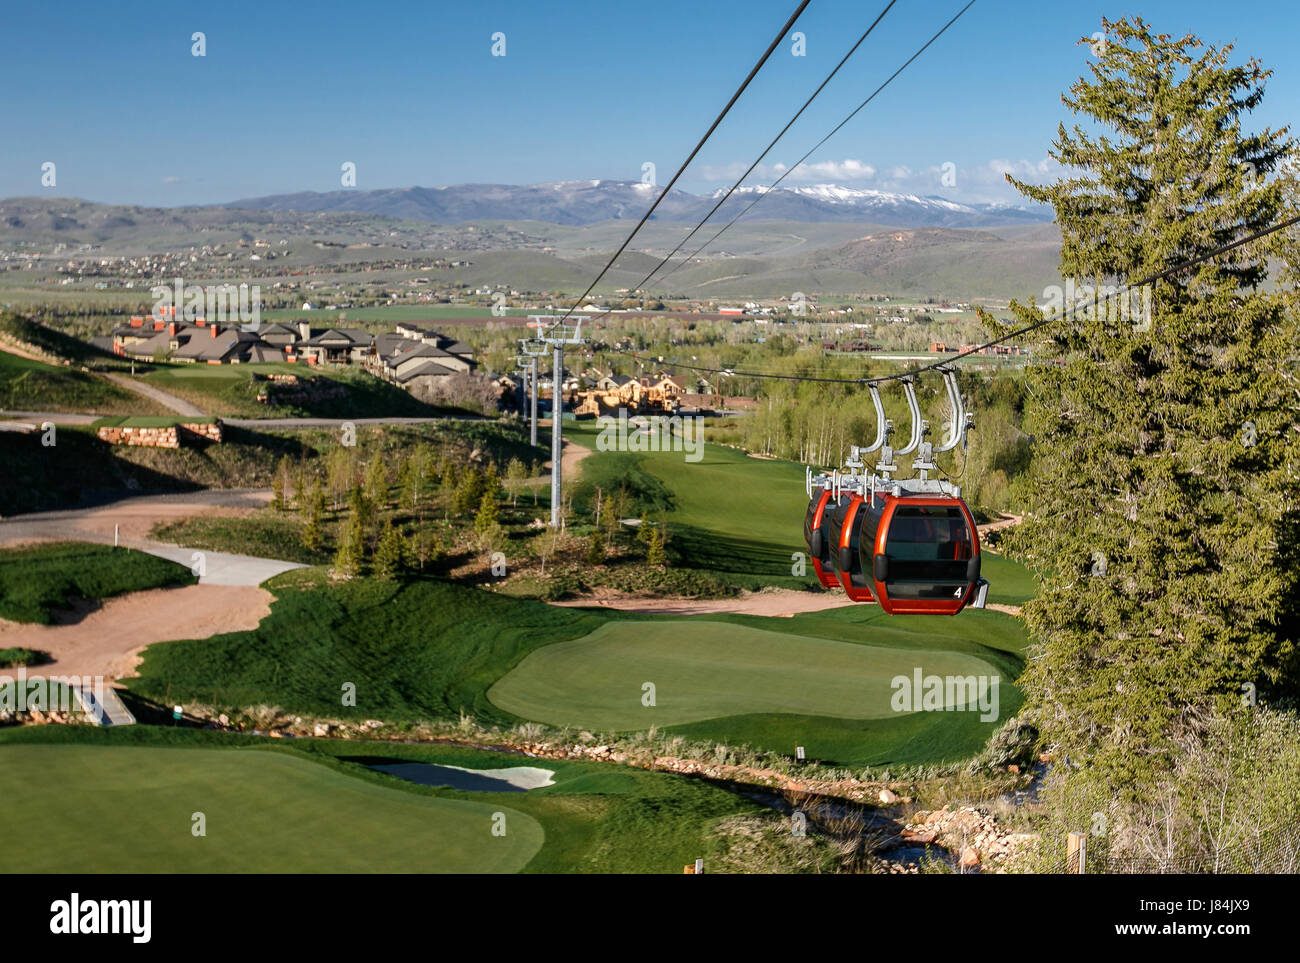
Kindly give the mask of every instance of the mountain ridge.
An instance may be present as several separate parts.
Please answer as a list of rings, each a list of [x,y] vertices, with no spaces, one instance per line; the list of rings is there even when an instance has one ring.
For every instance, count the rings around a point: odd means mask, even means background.
[[[484,220],[531,220],[570,225],[583,225],[608,220],[641,218],[658,190],[639,182],[598,179],[522,185],[480,184],[291,193],[241,199],[214,207],[253,210],[354,212],[450,224]],[[974,228],[1051,222],[1047,209],[1014,207],[1004,204],[966,204],[938,196],[821,184],[779,188],[740,187],[713,217],[719,225],[744,210],[758,194],[763,197],[752,215],[756,218],[814,223],[865,221],[900,227]],[[660,202],[654,218],[663,221],[698,221],[704,217],[724,192],[697,195],[674,189]]]

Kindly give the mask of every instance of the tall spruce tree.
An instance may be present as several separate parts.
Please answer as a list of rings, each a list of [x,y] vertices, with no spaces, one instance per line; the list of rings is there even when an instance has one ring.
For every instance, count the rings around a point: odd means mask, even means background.
[[[1027,375],[1027,427],[1034,437],[1027,520],[1007,541],[1043,575],[1040,596],[1024,608],[1033,646],[1023,682],[1030,714],[1064,753],[1087,761],[1119,794],[1137,796],[1153,771],[1165,766],[1199,709],[1227,709],[1242,702],[1243,687],[1276,691],[1294,679],[1295,651],[1282,624],[1286,596],[1296,588],[1295,567],[1287,561],[1286,516],[1296,497],[1286,462],[1299,462],[1283,373],[1299,342],[1289,293],[1263,291],[1275,239],[1253,242],[1155,283],[1142,314],[1101,307],[1045,327],[1052,341],[1042,351],[1064,363],[1033,366]],[[1107,42],[1062,101],[1083,123],[1059,128],[1052,154],[1068,175],[1050,186],[1035,186],[1010,179],[1027,197],[1053,205],[1062,234],[1062,278],[1096,287],[1131,283],[1277,222],[1291,212],[1275,173],[1293,149],[1286,129],[1245,133],[1242,122],[1262,98],[1267,72],[1257,61],[1230,65],[1231,46],[1209,47],[1193,36],[1173,38],[1135,18],[1103,23]],[[1042,319],[1038,309],[1017,307],[1023,321]]]

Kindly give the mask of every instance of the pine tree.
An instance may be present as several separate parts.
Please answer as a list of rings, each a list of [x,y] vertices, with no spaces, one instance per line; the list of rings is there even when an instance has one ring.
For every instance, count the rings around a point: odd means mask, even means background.
[[[311,551],[316,551],[321,547],[323,542],[322,519],[326,504],[325,495],[319,480],[315,480],[303,499],[302,509],[304,517],[304,525],[302,533],[302,540],[304,547]]]
[[[456,462],[448,457],[443,463],[440,472],[440,496],[445,512],[454,509],[456,500],[456,493],[459,486],[459,480],[456,467]]]
[[[484,548],[491,549],[500,541],[502,530],[499,520],[499,510],[495,494],[490,491],[485,491],[482,496],[477,514],[474,521],[474,531],[479,537]]]
[[[476,467],[471,466],[461,474],[455,490],[452,507],[453,512],[458,515],[464,515],[473,507],[481,502],[484,485],[483,476]]]
[[[647,543],[647,553],[646,560],[648,565],[652,567],[662,567],[666,565],[665,537],[662,526],[651,524],[650,533]]]
[[[1158,281],[1139,315],[1108,309],[1084,312],[1043,329],[1055,338],[1050,354],[1065,361],[1029,369],[1027,429],[1034,437],[1027,521],[1008,537],[1010,547],[1042,574],[1041,593],[1023,609],[1033,645],[1023,680],[1029,714],[1065,754],[1084,759],[1119,791],[1137,792],[1154,770],[1168,763],[1197,708],[1226,711],[1240,703],[1243,684],[1278,690],[1295,669],[1294,650],[1277,630],[1283,604],[1296,585],[1294,566],[1285,562],[1285,515],[1297,497],[1285,468],[1297,449],[1281,373],[1299,342],[1283,293],[1261,292],[1273,244],[1258,241]],[[1256,62],[1229,66],[1230,47],[1205,47],[1195,37],[1170,38],[1136,19],[1105,22],[1106,45],[1063,102],[1086,123],[1059,132],[1051,155],[1074,175],[1041,188],[1011,180],[1029,198],[1053,205],[1062,233],[1062,275],[1079,285],[1126,285],[1282,219],[1284,198],[1278,182],[1264,180],[1293,149],[1283,130],[1245,135],[1241,121],[1259,102],[1268,73]],[[1037,309],[1016,307],[1023,321],[1042,319]]]
[[[605,561],[605,545],[599,527],[597,527],[590,538],[586,561],[591,565],[596,566],[603,565]]]
[[[342,532],[333,568],[340,574],[347,576],[363,575],[365,555],[366,529],[364,502],[360,486],[354,486],[349,513]]]
[[[404,566],[406,554],[405,547],[400,533],[391,525],[391,521],[386,519],[373,555],[372,574],[378,579],[393,580]]]

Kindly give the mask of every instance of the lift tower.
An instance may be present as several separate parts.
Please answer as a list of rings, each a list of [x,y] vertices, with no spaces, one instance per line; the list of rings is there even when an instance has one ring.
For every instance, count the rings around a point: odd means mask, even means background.
[[[530,315],[529,320],[536,329],[536,338],[525,343],[525,352],[535,354],[532,345],[539,344],[543,346],[543,351],[537,351],[535,356],[540,356],[547,348],[551,352],[553,364],[552,389],[552,459],[551,482],[551,527],[558,530],[562,521],[562,417],[563,351],[565,345],[577,345],[585,343],[580,333],[581,318],[569,324],[563,316]]]

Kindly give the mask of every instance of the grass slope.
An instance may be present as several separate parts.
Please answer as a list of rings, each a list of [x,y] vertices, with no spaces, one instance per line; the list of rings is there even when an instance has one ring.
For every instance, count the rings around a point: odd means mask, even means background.
[[[520,765],[521,757],[448,745],[409,745],[332,740],[280,742],[202,730],[138,726],[127,729],[24,728],[0,731],[0,772],[8,785],[42,785],[42,792],[5,807],[4,827],[22,827],[26,837],[58,841],[56,848],[33,847],[29,865],[0,863],[0,871],[222,871],[209,861],[239,862],[238,872],[299,872],[510,871],[521,867],[527,873],[677,873],[684,864],[716,851],[712,828],[722,817],[763,812],[758,805],[700,781],[606,764],[527,760],[554,770],[555,785],[525,793],[474,793],[420,785],[370,770],[364,763],[405,761],[488,769]],[[86,806],[86,772],[96,775],[106,792],[106,805]],[[234,842],[231,855],[213,853],[231,844],[230,831],[250,819],[257,835]],[[207,813],[208,838],[189,836],[190,817],[195,810]],[[490,836],[490,813],[507,813],[507,837]],[[229,784],[213,787],[211,779],[224,773]]]
[[[236,365],[178,365],[157,368],[144,379],[147,383],[184,399],[210,414],[223,417],[256,418],[316,417],[336,418],[430,416],[446,413],[445,409],[423,403],[401,388],[359,370],[344,368],[316,369],[304,364],[272,364]],[[300,378],[316,378],[345,388],[342,396],[301,403],[272,406],[257,402],[257,394],[267,389],[267,381],[253,381],[254,373],[265,375],[272,373],[294,374]]]
[[[489,698],[498,706],[518,716],[558,726],[573,726],[612,731],[647,729],[750,713],[812,714],[855,719],[892,718],[890,679],[901,674],[910,678],[916,666],[926,674],[987,676],[995,674],[991,665],[971,655],[937,650],[902,650],[759,629],[731,623],[693,619],[688,621],[607,623],[585,638],[546,646],[530,655],[489,690]],[[642,686],[647,680],[656,686],[655,706],[642,704]]]
[[[790,462],[751,458],[739,450],[705,444],[701,460],[687,463],[682,452],[594,452],[582,462],[582,474],[574,496],[580,503],[590,500],[598,486],[607,492],[625,485],[636,498],[635,509],[645,508],[654,517],[663,510],[671,526],[670,560],[675,567],[702,568],[744,588],[756,588],[769,585],[797,588],[814,586],[816,577],[793,577],[791,553],[805,551],[801,525],[807,504],[802,467]],[[580,445],[595,449],[598,429],[586,424],[566,430],[566,437]]]
[[[95,373],[31,360],[0,350],[0,407],[15,410],[109,414],[155,414],[167,410],[156,403],[116,384]]]
[[[366,579],[329,584],[318,570],[296,570],[266,583],[277,595],[270,616],[254,631],[150,646],[130,688],[134,694],[159,703],[192,701],[232,707],[270,704],[295,712],[332,717],[379,718],[394,722],[457,718],[462,709],[489,723],[514,723],[520,715],[561,725],[627,729],[666,723],[640,715],[641,684],[653,680],[679,731],[786,753],[799,741],[822,759],[847,765],[944,761],[976,753],[995,726],[1017,710],[1021,696],[1011,683],[1020,673],[1024,636],[1020,622],[995,612],[970,612],[956,619],[934,616],[891,618],[868,605],[781,620],[739,616],[688,619],[654,618],[609,610],[563,609],[434,580],[388,583]],[[889,711],[887,680],[919,666],[927,673],[998,674],[1001,680],[998,721],[980,724],[974,712],[924,713],[925,719],[908,721]],[[700,641],[705,632],[728,639],[726,646],[703,651]],[[340,706],[342,685],[356,685],[357,706]],[[672,701],[686,691],[689,712],[677,713]]]
[[[0,463],[6,467],[6,484],[0,486],[0,516],[61,507],[98,493],[132,491],[192,491],[201,488],[268,488],[280,459],[286,455],[295,463],[306,461],[319,478],[327,477],[324,459],[339,445],[340,431],[324,429],[265,430],[226,425],[222,444],[198,444],[169,449],[111,445],[97,438],[92,429],[75,426],[60,426],[55,447],[42,446],[40,434],[0,433]],[[394,466],[411,447],[423,440],[440,449],[479,447],[499,458],[532,456],[525,436],[519,428],[489,421],[395,426],[357,426],[357,455],[363,462],[381,449]],[[194,545],[222,550],[215,545]]]
[[[214,873],[302,872],[512,872],[523,868],[542,846],[544,831],[534,818],[500,805],[418,796],[353,778],[299,756],[255,749],[236,751],[128,746],[10,745],[0,757],[0,781],[25,787],[21,805],[6,805],[6,828],[15,838],[41,839],[40,846],[14,847],[5,861],[7,872],[181,872]],[[200,811],[206,819],[206,836],[191,835],[192,815]],[[493,812],[505,813],[506,835],[492,835]]]
[[[60,542],[13,549],[0,549],[0,617],[14,621],[48,624],[53,610],[67,607],[75,599],[102,599],[127,592],[167,586],[193,584],[198,580],[187,567],[158,557],[129,549],[75,542]]]
[[[297,570],[266,582],[278,597],[269,616],[255,630],[148,647],[131,691],[162,702],[169,697],[234,705],[278,704],[305,713],[405,721],[433,718],[454,718],[463,710],[502,722],[510,719],[486,699],[486,689],[532,649],[547,642],[586,636],[606,620],[603,616],[514,599],[430,579],[397,584],[364,578],[330,585],[318,570]],[[350,710],[340,706],[341,686],[347,681],[356,684],[357,706]]]

